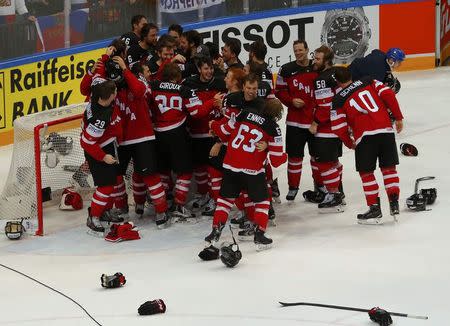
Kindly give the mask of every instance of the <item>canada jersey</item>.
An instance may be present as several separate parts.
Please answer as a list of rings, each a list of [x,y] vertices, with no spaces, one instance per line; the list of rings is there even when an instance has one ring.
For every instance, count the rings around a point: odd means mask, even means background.
[[[348,135],[348,126],[352,129],[355,142],[357,145],[364,136],[382,133],[394,133],[389,116],[388,109],[389,107],[397,121],[403,119],[398,103],[393,92],[390,88],[379,81],[373,80],[370,77],[355,81],[347,87],[341,90],[333,99],[333,107],[331,114],[332,129],[344,142],[347,146],[351,145],[351,141]]]
[[[131,47],[139,44],[140,39],[134,32],[130,31],[130,32],[123,34],[120,39],[124,41],[126,45],[126,50],[127,50]]]
[[[151,94],[151,109],[153,114],[155,125],[155,130],[159,132],[174,129],[182,125],[186,120],[188,114],[192,117],[199,117],[202,112],[202,103],[195,91],[183,85],[170,82],[163,82],[156,80],[150,82]]]
[[[118,111],[118,107],[116,106],[103,107],[96,103],[88,103],[83,115],[83,118],[81,124],[81,130],[80,145],[88,154],[98,161],[102,161],[105,155],[106,155],[102,149],[104,147],[119,138],[121,138],[122,131],[121,120]]]
[[[282,164],[286,159],[286,155],[283,151],[283,142],[280,128],[273,120],[258,113],[258,111],[250,109],[245,109],[239,115],[230,134],[229,141],[229,145],[223,163],[223,167],[234,172],[241,172],[252,175],[260,174],[265,172],[265,165],[267,158],[268,153],[273,165],[276,167]],[[256,144],[262,141],[267,142],[268,146],[265,151],[258,151]]]
[[[218,93],[222,93],[226,92],[226,88],[224,80],[213,77],[210,81],[205,82],[201,81],[199,75],[189,77],[183,81],[183,85],[184,85],[194,90],[199,98],[207,109],[211,110],[209,114],[202,118],[188,118],[188,129],[192,138],[203,138],[212,137],[209,133],[209,121],[217,119],[221,117],[221,113],[219,108],[214,108],[214,96]]]
[[[283,65],[280,69],[277,77],[276,90],[275,95],[279,98],[282,103],[288,107],[288,111],[286,119],[286,124],[290,126],[307,129],[309,128],[313,120],[314,100],[314,84],[315,80],[318,76],[317,72],[313,70],[312,59],[307,66],[298,65],[296,61],[293,61]],[[294,107],[292,103],[294,98],[300,98],[305,104],[303,107],[299,108]]]
[[[332,101],[338,87],[334,76],[335,68],[330,68],[320,73],[321,74],[315,79],[314,92],[315,102],[316,106],[314,114],[314,121],[318,123],[317,132],[314,137],[331,138],[336,138],[337,136],[332,132],[331,127],[330,112],[332,104]]]

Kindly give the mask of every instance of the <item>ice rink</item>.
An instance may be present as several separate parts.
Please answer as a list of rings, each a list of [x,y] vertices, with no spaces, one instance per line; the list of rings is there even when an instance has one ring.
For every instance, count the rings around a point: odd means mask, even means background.
[[[29,236],[13,243],[0,233],[0,263],[17,269],[63,292],[79,302],[103,325],[180,325],[207,326],[254,325],[357,326],[374,325],[364,313],[309,307],[280,308],[277,301],[305,301],[368,308],[379,306],[387,310],[429,316],[429,321],[393,317],[394,325],[449,326],[450,314],[450,196],[450,174],[448,170],[450,158],[450,69],[442,68],[429,71],[398,73],[402,88],[398,97],[405,119],[404,131],[398,135],[397,144],[408,141],[419,149],[419,157],[400,156],[401,212],[398,223],[392,222],[380,172],[376,174],[379,183],[385,224],[380,226],[361,226],[356,223],[356,214],[364,212],[366,207],[360,179],[354,168],[354,154],[347,149],[342,158],[347,208],[343,214],[318,214],[316,206],[303,201],[300,194],[312,186],[309,162],[305,162],[299,195],[294,204],[289,205],[284,201],[276,207],[278,225],[268,229],[268,235],[274,239],[273,249],[257,253],[252,242],[241,244],[242,260],[234,269],[228,269],[219,261],[203,262],[196,256],[204,246],[203,238],[210,232],[211,222],[206,219],[194,225],[177,224],[165,230],[157,230],[151,219],[140,226],[141,240],[113,244],[86,234],[86,211],[65,213],[53,207],[45,212],[48,233],[43,237]],[[95,325],[81,310],[70,301],[19,275],[0,267],[0,325],[52,326]],[[437,187],[438,197],[430,212],[410,212],[405,207],[405,199],[413,193],[414,182],[418,177],[433,175],[437,180],[421,183],[422,188]],[[144,301],[162,298],[168,307],[165,314],[150,316],[138,316],[137,309]],[[100,285],[100,275],[121,272],[127,277],[127,285],[118,289],[103,289]],[[12,146],[0,148],[0,187],[2,187],[8,172]],[[279,177],[283,200],[287,190],[285,165],[274,172]],[[230,240],[229,230],[225,229],[222,240]]]

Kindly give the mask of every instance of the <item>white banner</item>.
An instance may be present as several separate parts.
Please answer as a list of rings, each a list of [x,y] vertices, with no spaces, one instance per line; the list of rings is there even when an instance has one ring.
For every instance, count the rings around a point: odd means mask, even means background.
[[[160,9],[162,13],[172,13],[177,14],[181,12],[189,11],[193,10],[197,10],[200,8],[208,8],[212,6],[224,4],[225,0],[160,0]]]
[[[275,73],[281,65],[295,59],[290,47],[295,40],[302,39],[306,40],[309,46],[309,50],[312,52],[323,43],[327,44],[334,50],[336,57],[335,63],[348,64],[356,57],[360,57],[366,55],[379,46],[379,6],[374,6],[354,8],[330,10],[326,12],[316,12],[274,17],[234,23],[199,29],[205,43],[210,41],[222,47],[225,40],[232,38],[237,38],[242,42],[243,48],[239,58],[245,63],[248,59],[248,45],[259,39],[263,40],[269,49],[266,60]]]

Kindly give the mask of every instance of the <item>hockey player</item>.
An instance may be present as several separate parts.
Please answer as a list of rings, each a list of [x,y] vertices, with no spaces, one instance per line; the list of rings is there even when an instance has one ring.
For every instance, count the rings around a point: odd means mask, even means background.
[[[192,176],[192,149],[190,139],[186,127],[186,122],[188,115],[193,118],[201,118],[207,116],[210,111],[206,108],[193,90],[185,86],[178,84],[181,80],[181,71],[177,64],[170,63],[164,66],[162,74],[162,81],[155,80],[150,83],[151,93],[151,107],[154,119],[157,143],[159,164],[161,172],[172,171],[177,174],[175,190],[175,202],[172,215],[180,220],[186,220],[192,217],[191,213],[185,206],[191,180]]]
[[[152,23],[148,23],[143,26],[141,30],[141,38],[137,45],[133,45],[128,49],[127,54],[127,63],[131,66],[135,63],[139,61],[144,62],[150,60],[150,58],[156,55],[155,51],[157,42],[159,29],[156,25]]]
[[[104,216],[105,208],[109,203],[111,194],[117,181],[117,158],[115,155],[115,143],[117,139],[121,137],[122,128],[118,108],[114,103],[117,92],[115,83],[98,77],[94,80],[91,88],[92,92],[91,100],[84,113],[82,122],[80,143],[82,147],[96,186],[96,190],[93,195],[90,207],[88,211],[87,225],[91,234],[95,235],[102,236],[105,230],[103,225],[100,222]]]
[[[319,76],[316,78],[314,88],[314,95],[316,106],[314,113],[314,120],[309,129],[314,136],[312,154],[316,162],[319,174],[317,176],[325,187],[327,192],[323,200],[318,205],[320,212],[331,211],[342,212],[344,202],[341,182],[342,178],[342,165],[339,161],[339,158],[342,154],[342,143],[336,134],[331,130],[330,111],[337,86],[334,76],[334,69],[333,64],[334,52],[328,47],[323,45],[314,51],[314,69],[319,72]]]
[[[240,40],[233,38],[226,40],[223,47],[222,48],[222,57],[224,62],[226,66],[226,70],[230,69],[231,68],[243,68],[244,66],[242,62],[240,61],[239,56],[242,46]]]
[[[225,83],[223,79],[214,77],[214,70],[212,60],[208,57],[201,57],[197,60],[199,75],[188,77],[182,84],[194,90],[207,109],[212,111],[209,115],[201,119],[189,118],[187,125],[192,141],[194,172],[194,176],[197,186],[197,192],[199,195],[192,204],[192,207],[197,210],[202,209],[207,205],[206,210],[209,211],[214,208],[214,199],[209,197],[208,192],[211,181],[208,177],[209,154],[211,149],[215,142],[215,140],[209,132],[209,121],[220,118],[221,114],[220,110],[221,108],[220,101],[226,91]]]
[[[136,204],[135,211],[138,216],[142,216],[144,212],[144,207],[147,190],[155,207],[156,215],[156,223],[159,228],[167,227],[169,220],[168,209],[165,195],[165,191],[160,179],[157,162],[156,145],[155,136],[146,95],[150,91],[147,86],[146,81],[141,78],[136,77],[128,68],[121,56],[116,56],[111,59],[117,63],[122,71],[122,78],[115,83],[118,85],[118,92],[116,100],[116,104],[120,107],[120,113],[123,123],[123,137],[119,143],[120,175],[125,175],[131,159],[133,159],[133,166],[134,170],[132,179],[133,195]],[[120,209],[127,211],[128,204],[125,196],[119,195],[125,191],[125,185],[122,178],[121,182],[117,187],[117,197],[122,198],[116,206]]]
[[[363,58],[357,58],[350,64],[349,68],[351,72],[353,80],[356,80],[366,76],[384,83],[390,87],[396,94],[400,89],[400,82],[393,76],[392,72],[400,67],[405,58],[405,53],[399,48],[391,48],[385,53],[377,49],[373,50],[370,54]]]
[[[342,140],[347,147],[355,149],[356,169],[359,173],[363,184],[363,188],[369,209],[366,213],[357,215],[358,223],[363,224],[377,224],[381,223],[382,214],[378,194],[378,186],[374,174],[377,159],[378,159],[390,205],[390,211],[392,216],[399,214],[399,178],[395,167],[399,163],[394,131],[391,125],[388,108],[395,118],[395,127],[399,134],[403,128],[403,117],[393,91],[381,82],[368,77],[353,81],[349,69],[342,67],[337,67],[335,73],[335,77],[338,85],[341,89],[333,99],[333,108],[331,114],[332,129]],[[351,127],[354,139],[348,134]]]
[[[228,218],[229,213],[235,199],[242,191],[246,191],[254,206],[252,219],[256,224],[254,242],[259,249],[265,249],[270,247],[272,240],[264,236],[268,221],[268,212],[270,204],[268,197],[268,192],[265,173],[265,163],[268,153],[272,163],[276,168],[286,161],[286,155],[283,151],[281,132],[273,117],[279,116],[282,111],[282,103],[275,99],[264,102],[260,97],[249,101],[244,101],[242,110],[234,122],[234,118],[220,129],[213,128],[214,133],[229,137],[229,146],[223,163],[224,175],[216,210],[214,215],[212,232],[205,239],[208,243],[213,244],[219,240],[223,228]],[[257,91],[258,79],[250,75],[245,79],[244,88],[252,88]],[[263,151],[258,150],[257,142],[265,141],[269,146]]]
[[[276,95],[284,105],[288,106],[288,113],[286,119],[286,151],[288,155],[288,180],[289,190],[285,200],[293,201],[297,194],[301,178],[304,153],[304,148],[307,143],[311,159],[311,166],[314,180],[316,180],[318,169],[311,153],[313,135],[308,131],[313,121],[314,99],[313,95],[314,87],[314,82],[318,74],[313,68],[313,62],[308,58],[309,52],[307,42],[303,40],[298,40],[293,42],[293,49],[296,60],[283,65],[280,69],[277,77],[276,90]]]
[[[139,15],[134,15],[131,20],[131,25],[132,29],[131,31],[124,34],[119,38],[124,41],[126,45],[127,50],[131,47],[139,44],[139,42],[141,39],[141,33],[143,26],[147,24],[148,23],[146,17],[143,15],[137,14]]]
[[[228,122],[232,115],[237,115],[241,109],[243,96],[242,91],[243,83],[246,75],[242,69],[238,68],[230,68],[227,73],[224,80],[228,92],[220,102],[222,107],[222,118],[210,121],[210,126],[215,125],[211,128],[219,128]],[[223,175],[223,160],[225,156],[227,145],[227,141],[222,142],[218,136],[215,140],[216,142],[210,150],[210,159],[208,169],[208,176],[211,181],[210,190],[210,196],[216,203],[218,198]],[[213,213],[214,209],[210,212]]]

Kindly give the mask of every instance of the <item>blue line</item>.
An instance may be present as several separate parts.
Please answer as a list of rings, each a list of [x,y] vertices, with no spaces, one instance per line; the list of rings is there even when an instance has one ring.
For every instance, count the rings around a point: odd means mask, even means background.
[[[423,2],[427,0],[354,0],[344,3],[332,3],[308,5],[295,8],[280,9],[241,15],[211,20],[195,23],[186,24],[183,26],[185,30],[197,29],[234,23],[275,17],[292,15],[296,14],[323,11],[334,9],[342,9],[352,7],[360,7],[387,4],[394,4],[406,2]],[[68,49],[62,49],[50,51],[12,59],[6,61],[0,62],[0,70],[35,62],[48,60],[53,58],[75,54],[99,49],[107,46],[113,38],[102,40],[71,47]],[[161,28],[160,34],[166,33],[168,28]]]

